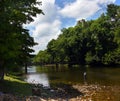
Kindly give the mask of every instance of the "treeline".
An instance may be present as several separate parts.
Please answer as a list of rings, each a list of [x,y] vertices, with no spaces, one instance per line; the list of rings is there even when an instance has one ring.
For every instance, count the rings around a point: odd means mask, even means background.
[[[51,64],[66,63],[70,65],[76,64],[83,65],[89,64],[90,65],[119,65],[120,63],[120,6],[112,4],[111,4],[107,6],[107,11],[106,13],[101,15],[98,19],[89,21],[85,21],[84,19],[77,22],[77,24],[73,27],[65,28],[61,30],[61,33],[57,39],[53,39],[48,43],[47,48],[47,49],[43,51],[39,51],[39,52],[34,59],[34,62],[41,64]]]
[[[38,14],[41,14],[42,12],[43,11],[36,6],[37,5],[41,5],[41,2],[37,2],[36,0],[24,0],[20,1],[16,0],[0,0],[0,80],[3,80],[4,78],[4,74],[9,71],[19,71],[20,69],[24,64],[25,68],[27,66],[27,62],[29,62],[32,55],[30,53],[34,52],[34,50],[30,48],[38,43],[35,43],[33,37],[30,36],[29,31],[27,28],[23,27],[24,24],[27,24],[35,20],[32,18],[34,17]]]

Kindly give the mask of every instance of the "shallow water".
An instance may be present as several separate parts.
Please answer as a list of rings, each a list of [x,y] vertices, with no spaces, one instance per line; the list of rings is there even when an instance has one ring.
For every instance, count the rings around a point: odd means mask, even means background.
[[[118,87],[120,84],[120,68],[99,68],[101,67],[97,68],[83,67],[78,67],[70,68],[66,66],[60,66],[57,68],[54,66],[31,66],[29,67],[28,68],[28,74],[24,76],[25,81],[32,83],[39,83],[44,85],[45,86],[50,86],[52,82],[53,84],[54,82],[59,83],[63,83],[80,84],[85,84],[83,83],[91,84],[95,84],[115,86],[117,85]],[[84,73],[86,73],[86,77],[84,77]]]
[[[76,88],[81,90],[80,91],[82,90],[86,92],[87,89],[88,93],[90,92],[90,94],[85,94],[83,97],[83,98],[88,99],[93,99],[91,100],[85,100],[88,101],[120,101],[120,68],[113,68],[115,67],[109,68],[105,68],[101,67],[97,68],[83,67],[78,67],[70,68],[66,66],[60,66],[57,68],[54,66],[32,66],[28,67],[28,74],[26,75],[24,75],[24,80],[30,83],[34,83],[38,84],[39,83],[43,85],[44,86],[48,86],[50,87],[54,85],[52,84],[70,84],[81,85]],[[85,91],[86,83],[88,86],[88,87]],[[92,96],[90,95],[93,94]],[[84,86],[85,84],[85,88]],[[94,90],[91,90],[92,89]]]

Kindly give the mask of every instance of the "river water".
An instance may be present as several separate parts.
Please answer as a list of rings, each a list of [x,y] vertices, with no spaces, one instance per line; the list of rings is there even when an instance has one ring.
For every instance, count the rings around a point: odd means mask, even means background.
[[[95,68],[85,67],[77,67],[77,66],[73,68],[70,68],[66,66],[60,66],[56,68],[55,66],[29,66],[28,69],[28,74],[24,76],[24,80],[30,83],[39,83],[43,85],[44,86],[51,86],[51,84],[56,83],[62,83],[79,84],[85,84],[83,83],[92,84],[96,84],[110,86],[119,86],[120,84],[120,68],[100,68],[102,67],[97,68],[93,67]],[[86,74],[86,76],[83,75]]]

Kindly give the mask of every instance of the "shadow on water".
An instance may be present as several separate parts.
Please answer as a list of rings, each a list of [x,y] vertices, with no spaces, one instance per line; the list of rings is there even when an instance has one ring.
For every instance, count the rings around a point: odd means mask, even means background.
[[[64,98],[62,99],[69,98],[76,98],[78,96],[83,96],[83,93],[72,87],[73,86],[69,84],[65,84],[61,83],[60,84],[56,84],[55,87],[57,89],[56,92],[57,90],[56,96],[57,94],[58,98]]]
[[[55,84],[53,87],[53,85],[49,88],[50,87],[45,87],[40,85],[39,88],[41,93],[36,93],[32,94],[35,95],[39,96],[44,99],[46,99],[46,100],[50,98],[53,99],[68,99],[75,98],[79,96],[83,96],[84,94],[76,89],[72,87],[73,86],[69,84],[59,83],[60,84]]]

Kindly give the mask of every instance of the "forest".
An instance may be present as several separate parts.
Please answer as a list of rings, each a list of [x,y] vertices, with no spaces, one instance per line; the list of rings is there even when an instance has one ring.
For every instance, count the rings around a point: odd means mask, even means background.
[[[53,39],[48,43],[47,47],[48,48],[44,50],[40,50],[38,54],[35,56],[34,61],[35,63],[40,64],[69,64],[69,66],[76,65],[74,64],[81,65],[94,65],[101,66],[106,65],[104,66],[120,65],[120,6],[112,4],[107,5],[107,9],[106,13],[100,14],[102,15],[98,18],[94,20],[89,20],[87,21],[83,19],[78,21],[76,25],[72,27],[62,29],[60,34],[57,39]]]

